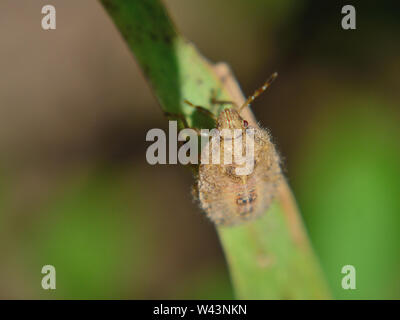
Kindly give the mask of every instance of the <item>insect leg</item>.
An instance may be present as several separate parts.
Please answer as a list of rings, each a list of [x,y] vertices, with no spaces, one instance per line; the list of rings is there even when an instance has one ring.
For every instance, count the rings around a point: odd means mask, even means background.
[[[205,108],[201,106],[198,106],[193,104],[187,100],[184,100],[185,103],[206,115],[210,117],[214,120],[217,121],[217,118],[212,112]]]
[[[212,95],[210,100],[211,104],[216,105],[220,105],[229,104],[235,107],[235,109],[239,109],[239,107],[234,101],[224,100],[218,100],[217,98],[217,94],[215,89],[212,90]]]
[[[175,118],[181,120],[183,124],[184,128],[189,129],[190,129],[194,130],[197,134],[198,136],[202,136],[201,130],[197,128],[192,128],[189,126],[187,121],[185,117],[181,114],[166,112],[163,113],[168,117]]]
[[[190,128],[186,119],[182,114],[166,112],[163,113],[168,117],[174,118],[182,121],[184,128]]]

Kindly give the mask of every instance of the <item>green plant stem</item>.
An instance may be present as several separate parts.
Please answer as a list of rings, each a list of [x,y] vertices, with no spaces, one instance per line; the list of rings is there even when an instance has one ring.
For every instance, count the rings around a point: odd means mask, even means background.
[[[152,87],[164,112],[184,118],[192,128],[213,128],[212,120],[183,103],[184,98],[215,113],[219,112],[209,102],[213,90],[219,90],[219,99],[236,101],[239,105],[243,100],[239,87],[225,64],[213,65],[197,52],[194,46],[178,34],[163,5],[160,0],[100,0],[135,56],[145,76]],[[235,227],[218,227],[217,229],[227,260],[236,295],[240,299],[326,299],[330,297],[328,290],[317,260],[309,242],[289,187],[284,180],[279,188],[279,195],[274,204],[261,219]],[[256,126],[254,118],[249,109],[243,114],[249,122]]]

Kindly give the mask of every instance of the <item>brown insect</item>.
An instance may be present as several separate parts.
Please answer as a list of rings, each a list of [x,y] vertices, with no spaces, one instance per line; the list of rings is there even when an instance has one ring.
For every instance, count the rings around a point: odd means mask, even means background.
[[[221,136],[219,145],[221,157],[220,164],[200,164],[196,183],[193,189],[194,196],[199,202],[201,207],[209,218],[217,225],[229,226],[238,224],[261,216],[270,205],[276,193],[278,181],[282,178],[279,157],[271,140],[269,133],[264,129],[257,127],[250,127],[247,121],[240,116],[241,112],[253,102],[261,93],[265,91],[276,77],[278,73],[274,73],[262,86],[239,107],[235,103],[228,101],[218,101],[213,99],[214,104],[232,104],[233,108],[227,108],[220,112],[217,118],[213,116],[216,121],[216,128],[220,131],[224,129],[239,129],[242,134],[243,151],[246,146],[247,129],[254,129],[254,167],[251,173],[244,175],[238,175],[236,169],[244,165],[234,161],[230,164],[225,164],[223,160],[224,151],[224,145],[232,142]],[[198,109],[202,108],[185,101],[190,105]],[[203,109],[207,113],[211,113],[207,110]]]

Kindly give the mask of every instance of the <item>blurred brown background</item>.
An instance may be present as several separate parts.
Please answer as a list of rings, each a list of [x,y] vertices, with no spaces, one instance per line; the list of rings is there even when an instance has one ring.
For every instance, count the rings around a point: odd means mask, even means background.
[[[106,13],[97,1],[59,0],[1,0],[0,8],[0,298],[231,298],[232,292],[222,252],[212,225],[201,214],[191,200],[190,189],[193,180],[189,171],[175,165],[149,166],[145,160],[146,132],[153,127],[167,129],[167,122],[127,47]],[[345,31],[340,28],[342,2],[321,3],[316,1],[167,0],[166,4],[179,29],[212,61],[224,61],[230,64],[245,93],[249,94],[273,72],[278,71],[281,77],[252,107],[261,124],[270,129],[284,159],[288,180],[293,187],[331,286],[340,285],[340,266],[354,258],[361,275],[370,282],[351,297],[400,297],[400,277],[391,278],[400,267],[398,177],[399,139],[399,5],[389,1],[380,2],[379,7],[371,2],[357,3],[357,30]],[[47,263],[57,267],[57,291],[48,293],[40,288],[41,267]],[[41,7],[47,4],[55,5],[57,12],[57,30],[44,32],[41,27]],[[349,295],[334,287],[337,298]],[[375,256],[383,250],[388,256]],[[386,278],[378,278],[383,271]]]

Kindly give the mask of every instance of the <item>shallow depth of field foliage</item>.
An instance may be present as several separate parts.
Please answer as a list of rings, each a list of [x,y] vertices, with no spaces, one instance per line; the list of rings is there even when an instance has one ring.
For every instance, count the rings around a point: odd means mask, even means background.
[[[234,293],[223,253],[213,226],[205,219],[191,201],[190,188],[192,181],[190,171],[178,166],[149,166],[145,159],[146,148],[145,133],[154,126],[167,130],[167,121],[126,44],[98,1],[74,2],[54,1],[56,8],[65,15],[57,24],[57,37],[35,29],[38,9],[32,1],[6,1],[0,19],[7,27],[0,30],[3,41],[0,57],[7,80],[0,88],[0,139],[0,298],[195,298],[234,298]],[[340,6],[316,1],[257,0],[185,1],[169,0],[165,3],[178,28],[213,62],[226,61],[231,65],[245,93],[249,94],[274,70],[281,74],[271,89],[253,107],[257,120],[270,130],[284,159],[285,173],[296,197],[313,246],[334,299],[382,298],[400,298],[400,147],[400,123],[398,67],[400,63],[398,35],[400,30],[399,5],[386,0],[375,6],[370,0],[357,5],[357,31],[343,31],[340,27]],[[40,288],[41,269],[47,263],[57,267],[57,290],[48,293]],[[357,269],[357,290],[342,290],[340,269],[349,263]],[[29,13],[22,21],[21,12]],[[46,92],[46,99],[39,93]]]

